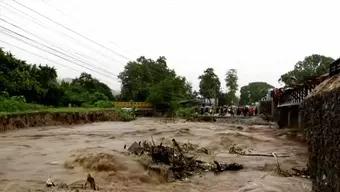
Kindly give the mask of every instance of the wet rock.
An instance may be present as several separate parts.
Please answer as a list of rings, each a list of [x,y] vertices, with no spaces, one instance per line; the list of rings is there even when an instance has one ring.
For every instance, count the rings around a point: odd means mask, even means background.
[[[132,144],[131,145],[128,149],[129,152],[135,154],[135,155],[139,155],[143,150],[144,149],[140,146],[141,145],[136,142],[135,142]]]
[[[55,185],[52,179],[50,178],[48,178],[46,182],[46,187],[54,187]]]

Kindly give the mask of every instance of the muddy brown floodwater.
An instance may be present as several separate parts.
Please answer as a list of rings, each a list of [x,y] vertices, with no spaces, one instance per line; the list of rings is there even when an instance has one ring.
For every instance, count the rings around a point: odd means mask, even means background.
[[[189,192],[202,191],[275,192],[286,191],[303,192],[311,191],[311,183],[308,179],[297,177],[282,177],[275,172],[277,162],[271,157],[254,157],[229,154],[229,147],[235,144],[252,153],[275,153],[290,156],[279,158],[281,169],[289,170],[294,167],[301,168],[306,167],[307,157],[307,147],[302,143],[289,139],[279,130],[267,125],[257,125],[235,124],[224,122],[207,123],[195,122],[185,122],[181,120],[174,122],[167,122],[154,118],[140,118],[135,121],[129,122],[107,122],[73,126],[56,126],[24,129],[0,134],[0,191],[8,192],[21,191],[67,191],[62,189],[52,189],[44,187],[46,181],[50,176],[58,186],[64,183],[75,188],[85,182],[86,177],[89,172],[95,179],[100,191],[124,191],[128,192],[141,191],[185,191]],[[205,154],[200,157],[207,161],[215,160],[229,163],[236,162],[244,165],[244,169],[239,171],[216,174],[209,172],[194,176],[181,181],[167,182],[156,174],[150,174],[139,162],[137,157],[127,155],[123,145],[128,146],[135,141],[150,140],[152,135],[156,143],[174,138],[179,142],[189,142],[209,149],[209,155]]]

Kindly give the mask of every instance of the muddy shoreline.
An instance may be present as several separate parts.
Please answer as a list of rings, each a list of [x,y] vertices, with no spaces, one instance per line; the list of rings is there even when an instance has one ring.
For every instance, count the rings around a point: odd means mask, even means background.
[[[63,125],[70,125],[90,123],[96,122],[109,121],[122,121],[123,119],[119,113],[114,110],[97,110],[99,111],[77,112],[36,112],[15,114],[11,114],[0,116],[0,133],[8,131],[32,127],[48,126]]]

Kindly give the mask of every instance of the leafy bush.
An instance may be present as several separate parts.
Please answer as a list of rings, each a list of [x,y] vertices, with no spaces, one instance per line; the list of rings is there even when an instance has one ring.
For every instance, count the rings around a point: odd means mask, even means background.
[[[130,121],[135,120],[136,116],[135,117],[135,112],[133,110],[129,111],[127,110],[117,109],[117,112],[120,117],[122,121]]]
[[[100,101],[96,101],[94,104],[95,107],[102,108],[112,108],[113,107],[113,103],[111,101],[103,100],[98,100]]]
[[[176,115],[177,117],[186,118],[190,118],[194,115],[195,111],[194,108],[180,108],[176,110]]]
[[[44,106],[35,104],[26,103],[26,101],[24,97],[22,96],[16,96],[10,97],[0,96],[0,112],[12,112],[29,111],[37,110],[45,108]]]

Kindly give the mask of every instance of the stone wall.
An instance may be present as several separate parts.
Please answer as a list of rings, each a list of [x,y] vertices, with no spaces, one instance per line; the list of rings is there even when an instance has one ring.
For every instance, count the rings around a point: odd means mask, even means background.
[[[124,120],[117,112],[108,110],[103,111],[78,112],[36,112],[30,113],[14,114],[4,115],[0,116],[0,132],[30,127],[46,126],[55,125],[67,125],[88,123],[102,121],[115,121]]]
[[[316,88],[315,92],[302,103],[303,116],[304,122],[304,128],[307,141],[309,145],[309,161],[308,166],[313,184],[313,191],[320,192],[340,192],[340,87],[340,77],[333,77],[332,79],[328,80]]]

